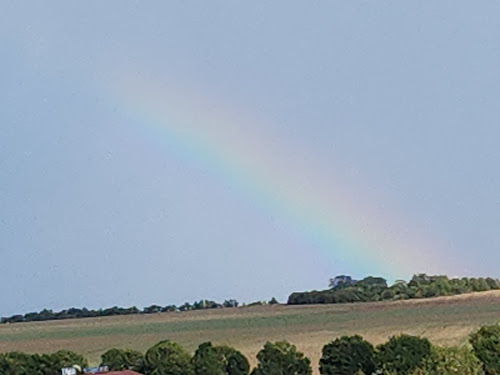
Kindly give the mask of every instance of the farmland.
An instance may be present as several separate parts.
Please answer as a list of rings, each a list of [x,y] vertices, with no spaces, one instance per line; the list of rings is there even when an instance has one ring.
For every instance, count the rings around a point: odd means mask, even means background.
[[[0,326],[0,351],[51,352],[64,348],[78,352],[86,356],[92,363],[97,364],[102,353],[111,347],[130,348],[144,351],[155,343],[167,338],[178,342],[193,352],[201,342],[207,341],[233,346],[243,352],[253,365],[258,351],[266,341],[285,339],[293,343],[310,358],[315,368],[321,354],[322,346],[338,335],[358,333],[374,344],[382,343],[391,335],[403,332],[427,337],[434,343],[442,345],[457,345],[466,342],[469,333],[484,324],[500,322],[500,290],[458,296],[406,301],[352,304],[287,306],[283,305],[249,307],[144,315],[139,315],[10,324]]]

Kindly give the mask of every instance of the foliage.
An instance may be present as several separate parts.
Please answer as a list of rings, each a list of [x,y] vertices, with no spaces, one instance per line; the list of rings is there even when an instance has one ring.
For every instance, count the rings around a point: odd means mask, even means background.
[[[240,352],[236,350],[230,355],[225,357],[227,361],[226,366],[226,373],[229,375],[248,375],[250,370],[250,366],[248,361],[246,357]]]
[[[353,375],[361,371],[366,374],[370,374],[375,371],[374,348],[370,343],[364,340],[361,336],[356,335],[354,336],[345,336],[336,339],[323,347],[322,354],[320,361],[320,373],[324,375]]]
[[[142,372],[146,375],[193,375],[194,373],[190,356],[179,344],[168,340],[160,341],[160,342],[149,348],[145,354],[143,363],[138,366],[138,371]]]
[[[402,300],[414,298],[426,298],[438,296],[444,296],[474,292],[484,291],[492,289],[500,289],[500,281],[492,278],[459,278],[450,279],[444,275],[432,276],[424,274],[415,274],[408,283],[402,280],[397,280],[393,285],[388,286],[386,280],[380,277],[369,276],[359,281],[353,279],[349,276],[343,275],[330,279],[329,289],[320,291],[302,292],[294,292],[289,296],[288,304],[312,304],[335,303],[364,302],[387,300]]]
[[[379,369],[397,373],[401,375],[405,375],[410,373],[423,364],[431,354],[431,345],[428,339],[410,335],[402,334],[403,335],[391,337],[388,342],[378,346],[376,356],[376,361]]]
[[[352,277],[347,275],[339,275],[329,280],[329,286],[330,288],[335,289],[342,289],[351,286],[355,285],[357,281],[352,279]]]
[[[415,274],[408,283],[398,280],[392,286],[388,286],[386,280],[380,277],[368,276],[361,280],[355,280],[349,275],[340,275],[330,279],[329,289],[320,291],[302,292],[293,292],[288,299],[288,304],[315,304],[365,302],[387,300],[401,300],[415,298],[425,298],[437,296],[443,296],[500,289],[500,280],[489,277],[485,278],[456,278],[450,279],[446,276],[441,275],[435,276],[429,276],[425,274]],[[230,308],[236,307],[240,304],[234,299],[228,299],[221,304],[210,300],[202,300],[191,303],[187,302],[180,306],[170,305],[163,306],[155,304],[145,307],[141,310],[134,306],[126,308],[116,306],[103,309],[94,310],[85,308],[71,308],[55,312],[49,309],[44,309],[39,312],[30,312],[23,315],[19,314],[0,318],[0,323],[20,323],[25,322],[85,318],[108,316],[140,314],[151,314],[163,312],[183,311],[219,308],[223,307]],[[257,301],[246,306],[272,304],[279,303],[273,297],[269,302],[263,301]]]
[[[421,368],[416,369],[411,375],[482,375],[482,367],[480,362],[473,352],[467,347],[463,346],[459,348],[453,347],[448,347],[444,348],[440,347],[433,347],[431,355],[424,363]]]
[[[239,304],[235,299],[228,299],[230,300],[225,300],[223,304],[223,307],[230,308],[238,307],[238,303]]]
[[[371,344],[358,335],[337,338],[324,346],[319,370],[322,375],[483,375],[500,375],[500,325],[484,326],[470,337],[471,347],[432,347],[427,339],[403,334],[391,338],[375,350]],[[149,349],[144,356],[139,352],[127,349],[111,349],[102,355],[102,365],[107,365],[112,370],[134,369],[147,375],[249,375],[249,362],[239,351],[227,346],[214,346],[209,342],[200,344],[192,358],[179,344],[166,340],[158,343]],[[51,354],[27,354],[19,352],[0,353],[0,375],[59,375],[61,368],[75,365],[82,369],[88,366],[87,360],[79,354],[64,349]],[[267,342],[257,356],[258,364],[251,375],[312,375],[310,361],[292,345],[285,341],[273,343]]]
[[[192,359],[192,361],[195,375],[248,375],[249,371],[249,364],[247,359],[238,351],[233,348],[226,346],[212,346],[211,342],[206,342],[199,345]]]
[[[80,355],[70,351],[65,350],[61,350],[55,353],[39,355],[39,354],[30,355],[23,353],[15,352],[0,354],[0,374],[5,375],[60,375],[61,368],[76,365],[82,368],[86,367],[88,363],[86,359]]]
[[[233,348],[226,346],[216,346],[215,349],[224,365],[225,373],[229,375],[248,375],[250,367],[247,358],[240,352]]]
[[[496,375],[500,374],[500,325],[493,325],[489,326],[484,326],[470,336],[470,342],[472,345],[476,355],[482,363],[484,371],[488,375]]]
[[[196,350],[192,360],[195,375],[225,375],[225,367],[223,362],[217,351],[210,342],[206,342],[199,345],[198,349]]]
[[[30,362],[32,357],[24,353],[16,352],[11,352],[7,353],[0,354],[0,374],[5,375],[27,375],[33,370],[33,366]]]
[[[108,366],[110,370],[114,371],[119,370],[132,369],[142,363],[144,357],[142,353],[134,350],[128,349],[110,349],[101,356],[101,366]]]
[[[257,355],[258,363],[257,367],[253,370],[252,375],[311,375],[312,371],[309,359],[302,353],[297,351],[296,347],[285,341],[281,341],[274,343],[267,342],[262,350]]]
[[[72,308],[55,312],[51,310],[45,309],[39,312],[30,312],[23,315],[18,314],[8,317],[1,317],[0,323],[18,323],[34,321],[60,320],[67,319],[89,318],[96,317],[124,315],[141,314],[153,314],[163,312],[183,311],[194,310],[209,309],[227,307],[237,307],[238,303],[235,299],[227,300],[222,304],[209,300],[204,300],[196,301],[192,304],[187,302],[180,306],[171,305],[161,306],[155,304],[145,307],[141,310],[134,306],[129,308],[122,308],[116,306],[104,309],[92,310],[84,308]]]

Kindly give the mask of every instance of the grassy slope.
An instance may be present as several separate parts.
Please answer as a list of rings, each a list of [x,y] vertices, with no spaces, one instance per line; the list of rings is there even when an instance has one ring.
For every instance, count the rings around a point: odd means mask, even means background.
[[[295,344],[311,358],[315,373],[322,346],[332,339],[343,334],[360,334],[374,344],[384,342],[388,336],[403,332],[425,336],[436,344],[451,345],[464,343],[469,333],[481,325],[500,322],[500,290],[459,296],[407,301],[336,305],[282,306],[263,306],[259,307],[145,315],[113,317],[4,325],[0,325],[0,352],[19,350],[29,352],[51,352],[63,348],[82,353],[94,364],[98,362],[100,355],[110,347],[128,347],[143,351],[155,343],[166,338],[179,342],[193,352],[199,343],[206,341],[233,346],[240,350],[254,363],[256,353],[267,340],[285,339]]]

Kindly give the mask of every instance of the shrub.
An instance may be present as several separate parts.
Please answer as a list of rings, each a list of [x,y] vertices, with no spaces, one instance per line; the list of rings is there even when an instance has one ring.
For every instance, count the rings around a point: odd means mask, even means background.
[[[474,333],[470,336],[470,342],[472,345],[476,355],[482,363],[484,371],[488,375],[496,375],[500,374],[500,325],[493,325],[489,326],[483,326],[478,332]]]
[[[421,366],[424,362],[431,354],[431,345],[428,339],[402,334],[403,335],[391,337],[388,342],[377,347],[376,361],[379,369],[397,373],[401,375],[405,375],[410,373],[417,368]]]
[[[374,350],[373,346],[368,342],[364,340],[361,336],[356,335],[354,336],[344,336],[333,341],[323,347],[322,356],[320,360],[320,373],[324,375],[353,375],[360,371],[366,374],[371,374],[375,371]]]
[[[256,355],[259,362],[257,366],[252,373],[254,375],[311,375],[312,371],[309,359],[302,353],[297,351],[295,346],[285,341],[273,343],[267,342],[262,350]]]

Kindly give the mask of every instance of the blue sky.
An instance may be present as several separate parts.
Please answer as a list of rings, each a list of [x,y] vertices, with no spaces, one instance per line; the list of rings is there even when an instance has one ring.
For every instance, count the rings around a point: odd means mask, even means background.
[[[449,1],[431,3],[292,1],[255,4],[239,2],[81,2],[22,3],[11,1],[1,4],[0,19],[1,54],[0,67],[0,261],[1,315],[74,306],[98,307],[180,303],[203,298],[250,300],[277,298],[283,302],[291,291],[327,287],[328,278],[343,272],[359,277],[371,272],[393,279],[421,272],[499,277],[500,249],[497,227],[500,220],[499,123],[500,48],[499,4],[493,1],[477,3]],[[251,139],[255,149],[255,166],[248,150]],[[363,256],[380,260],[370,268]],[[171,138],[172,130],[179,131],[179,138]],[[331,226],[319,227],[327,218]]]

